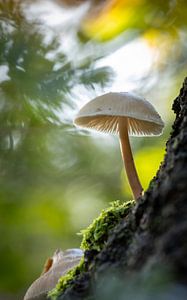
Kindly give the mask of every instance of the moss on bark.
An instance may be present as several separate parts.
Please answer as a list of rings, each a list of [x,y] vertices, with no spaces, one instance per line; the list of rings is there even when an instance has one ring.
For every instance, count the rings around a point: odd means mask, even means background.
[[[87,259],[82,258],[78,266],[71,270],[64,276],[60,279],[57,285],[54,290],[49,293],[49,297],[53,300],[57,300],[59,296],[78,279],[81,273],[88,271],[90,267],[88,263],[88,254],[92,253],[92,258],[98,254],[105,246],[107,242],[109,236],[114,227],[122,221],[128,213],[130,209],[134,206],[135,202],[133,200],[125,203],[121,203],[118,201],[112,202],[110,207],[102,210],[98,218],[96,218],[90,226],[81,232],[82,238],[81,249],[85,251],[86,255],[85,256]]]

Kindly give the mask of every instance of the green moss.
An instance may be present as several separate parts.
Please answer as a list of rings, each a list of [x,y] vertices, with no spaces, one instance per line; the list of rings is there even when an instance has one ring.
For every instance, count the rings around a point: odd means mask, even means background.
[[[101,213],[98,218],[96,218],[90,226],[86,229],[81,231],[81,235],[83,236],[81,245],[81,249],[86,250],[92,250],[101,251],[105,245],[107,241],[110,232],[128,213],[130,208],[134,205],[135,201],[131,201],[124,203],[120,204],[120,201],[112,202],[110,207],[101,211]],[[61,277],[58,283],[54,289],[49,293],[49,298],[52,300],[56,300],[60,294],[71,285],[72,281],[81,273],[85,271],[85,267],[84,258],[82,258],[78,266],[68,272],[65,276]]]
[[[48,298],[52,300],[56,300],[60,294],[64,291],[71,285],[73,278],[74,278],[80,274],[80,273],[84,271],[84,259],[83,257],[80,261],[79,265],[72,269],[65,275],[62,277],[61,277],[56,286],[52,291],[48,293]]]
[[[81,247],[82,250],[94,250],[101,251],[107,241],[110,230],[114,228],[119,222],[119,221],[127,215],[129,211],[129,209],[134,203],[134,201],[130,201],[126,203],[120,204],[119,200],[118,201],[112,202],[110,207],[106,209],[102,210],[102,211],[98,218],[96,218],[90,226],[86,229],[81,231],[81,233],[83,236]]]

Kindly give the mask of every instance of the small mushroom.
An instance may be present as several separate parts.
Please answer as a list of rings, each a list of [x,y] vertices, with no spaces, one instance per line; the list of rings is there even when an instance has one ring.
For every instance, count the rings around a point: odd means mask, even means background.
[[[47,299],[47,295],[49,291],[53,289],[57,283],[60,277],[64,275],[71,269],[77,265],[79,264],[80,260],[83,255],[83,251],[79,249],[69,249],[65,251],[60,251],[62,250],[57,249],[54,254],[53,257],[48,259],[44,267],[42,274],[38,279],[34,281],[27,291],[25,295],[24,300],[42,300]]]
[[[163,132],[164,123],[154,107],[147,101],[143,98],[132,93],[125,92],[121,93],[107,93],[92,100],[80,109],[74,121],[74,124],[84,128],[89,128],[108,133],[112,133],[119,134],[120,143],[122,156],[124,163],[127,175],[134,197],[137,200],[142,195],[143,189],[139,180],[133,158],[129,140],[129,136],[150,136],[159,135]]]

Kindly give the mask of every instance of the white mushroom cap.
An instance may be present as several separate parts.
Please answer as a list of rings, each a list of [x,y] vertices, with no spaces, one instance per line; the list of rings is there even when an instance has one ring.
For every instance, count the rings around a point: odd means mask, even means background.
[[[161,134],[164,126],[164,123],[159,115],[151,103],[140,97],[132,93],[124,92],[126,93],[108,93],[101,96],[97,97],[86,104],[79,112],[76,117],[74,121],[75,125],[86,128],[96,129],[96,130],[118,134],[118,127],[119,121],[125,118],[128,120],[128,129],[129,135],[133,135],[138,136],[144,135],[148,136]]]
[[[69,249],[65,251],[57,250],[56,250],[52,258],[53,262],[51,267],[47,272],[42,275],[36,280],[34,281],[27,291],[25,295],[24,300],[42,300],[46,299],[46,296],[48,292],[54,288],[58,281],[61,276],[65,275],[68,271],[74,267],[79,264],[80,260],[83,255],[83,251],[79,249]]]

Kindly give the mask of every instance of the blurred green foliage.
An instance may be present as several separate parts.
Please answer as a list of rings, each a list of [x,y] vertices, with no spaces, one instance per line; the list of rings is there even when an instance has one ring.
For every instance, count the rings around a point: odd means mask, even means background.
[[[108,67],[98,67],[97,63],[101,57],[113,51],[128,41],[123,39],[113,44],[80,39],[80,32],[86,19],[82,18],[69,28],[64,21],[64,29],[54,30],[49,27],[43,22],[27,17],[33,13],[29,11],[31,4],[42,4],[44,8],[51,1],[44,1],[40,3],[33,1],[24,2],[20,1],[7,0],[0,2],[0,220],[1,224],[0,229],[1,238],[0,249],[0,299],[20,299],[27,287],[38,275],[46,258],[58,248],[80,247],[80,238],[75,234],[87,226],[103,207],[107,206],[109,202],[118,199],[129,200],[131,196],[128,191],[123,171],[117,139],[113,139],[102,135],[95,136],[83,131],[76,130],[72,124],[73,115],[78,106],[76,90],[80,90],[83,96],[91,97],[104,91],[105,87],[109,87],[114,79],[113,71]],[[169,125],[162,139],[158,138],[133,140],[133,146],[138,170],[145,189],[156,170],[163,156],[163,150],[170,129]],[[174,71],[168,68],[167,60],[173,57],[175,77],[173,77],[171,94],[175,93],[178,87],[186,65],[186,37],[184,33],[186,26],[186,19],[178,16],[175,28],[181,38],[175,61],[174,56],[159,64],[162,75],[166,67],[168,74]],[[164,20],[168,6],[162,1],[156,1],[148,22],[147,28],[151,29],[159,8],[164,5],[165,9],[160,16]],[[186,7],[184,1],[178,1],[178,7],[186,17]],[[73,42],[71,50],[66,51],[66,44]],[[137,19],[136,28],[140,27],[142,19]],[[119,31],[131,30],[131,24]],[[115,41],[117,30],[111,38]],[[170,111],[168,98],[160,101],[166,101]],[[146,20],[146,11],[143,11],[144,16]],[[159,92],[155,82],[155,90]],[[143,86],[146,79],[142,78]],[[176,78],[176,69],[179,74]],[[69,10],[64,9],[68,15]],[[136,37],[132,33],[131,38]],[[144,6],[149,3],[145,1]],[[74,13],[76,19],[76,9]]]
[[[156,0],[151,2],[147,0],[109,0],[107,1],[98,1],[100,8],[98,11],[97,6],[93,6],[88,15],[83,21],[81,28],[83,34],[101,41],[105,41],[114,38],[119,34],[129,29],[135,30],[140,34],[150,31],[156,30],[159,34],[168,33],[174,36],[179,34],[178,30],[180,29],[184,30],[187,25],[186,17],[187,13],[186,1],[184,0],[175,1],[167,0],[166,1]],[[96,12],[97,10],[97,18],[96,16]]]
[[[111,73],[109,68],[98,68],[91,72],[94,64],[93,60],[81,61],[76,69],[63,53],[58,54],[53,61],[47,58],[48,53],[56,50],[59,45],[55,37],[48,46],[44,42],[44,37],[40,31],[40,27],[35,24],[30,24],[25,18],[20,6],[15,8],[13,1],[6,1],[1,3],[0,26],[1,41],[0,46],[0,66],[8,69],[8,78],[1,78],[0,92],[1,96],[0,119],[0,163],[1,167],[0,194],[1,242],[0,246],[1,268],[0,277],[1,287],[4,291],[15,292],[24,286],[25,282],[29,283],[33,278],[33,271],[36,275],[41,266],[42,262],[56,247],[66,248],[78,244],[78,238],[73,236],[82,227],[77,227],[71,220],[78,211],[72,216],[71,208],[76,194],[78,204],[85,190],[84,178],[80,179],[79,170],[82,165],[88,165],[93,169],[91,155],[88,150],[92,147],[92,140],[87,142],[88,138],[79,138],[68,132],[69,125],[65,124],[58,115],[64,104],[73,107],[71,89],[76,84],[90,85],[92,83],[102,85],[110,81]],[[78,195],[76,191],[82,185],[83,192]],[[57,62],[62,65],[58,70],[54,69]],[[68,189],[72,199],[68,200]],[[108,178],[104,179],[108,184]],[[75,188],[75,194],[71,193]],[[97,176],[96,172],[92,175]]]

